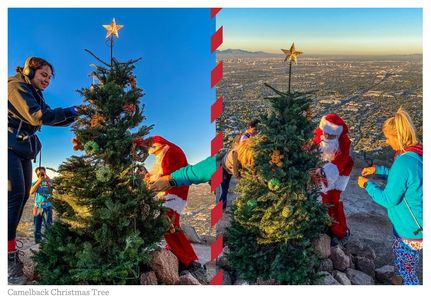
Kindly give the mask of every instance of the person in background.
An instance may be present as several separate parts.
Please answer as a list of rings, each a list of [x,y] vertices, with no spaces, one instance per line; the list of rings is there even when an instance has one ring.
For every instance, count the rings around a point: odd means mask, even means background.
[[[247,123],[247,128],[239,137],[234,139],[232,143],[231,148],[228,152],[223,158],[223,163],[222,161],[223,169],[223,178],[222,182],[220,186],[221,190],[221,193],[219,201],[223,201],[223,209],[226,209],[227,205],[227,195],[228,197],[230,183],[232,176],[238,177],[238,174],[234,174],[234,171],[237,170],[237,149],[240,144],[252,137],[256,136],[259,132],[257,127],[260,121],[256,119]]]
[[[38,180],[32,183],[32,187],[30,191],[30,195],[35,194],[35,201],[33,210],[34,220],[34,233],[35,243],[40,243],[42,239],[42,223],[46,227],[52,224],[52,204],[49,199],[50,199],[52,194],[51,181],[49,177],[47,176],[45,168],[41,166],[35,169]]]
[[[393,226],[394,240],[393,247],[396,275],[393,279],[393,283],[399,283],[400,278],[405,285],[420,285],[417,273],[417,267],[419,263],[422,249],[423,203],[423,148],[417,137],[415,128],[409,114],[401,107],[394,116],[386,120],[383,126],[383,131],[387,144],[396,151],[394,162],[390,168],[378,165],[362,169],[362,176],[358,176],[358,185],[366,190],[370,197],[378,204],[386,208],[388,212],[388,216]],[[376,175],[387,180],[386,187],[381,187],[365,176]]]
[[[8,284],[23,284],[27,281],[22,271],[23,265],[18,256],[16,245],[16,231],[22,215],[25,204],[29,196],[32,181],[32,167],[31,160],[35,159],[41,148],[41,144],[36,134],[42,125],[57,126],[67,126],[74,122],[80,111],[79,107],[75,106],[66,108],[51,109],[45,101],[42,93],[49,85],[54,73],[54,67],[44,59],[36,57],[28,57],[23,67],[17,67],[15,75],[8,78]]]
[[[242,142],[253,136],[257,135],[258,133],[259,132],[257,127],[259,123],[259,122],[258,118],[247,123],[247,129],[241,134],[240,141],[238,142]]]

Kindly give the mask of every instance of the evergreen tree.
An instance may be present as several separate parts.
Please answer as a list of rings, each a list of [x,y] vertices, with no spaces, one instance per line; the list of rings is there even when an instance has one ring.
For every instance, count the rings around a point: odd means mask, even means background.
[[[138,165],[134,163],[132,150],[135,138],[143,137],[149,133],[151,126],[138,127],[144,118],[142,114],[143,108],[139,101],[143,95],[142,90],[137,87],[133,71],[137,60],[121,63],[111,58],[111,65],[95,66],[95,71],[90,75],[98,79],[98,83],[79,91],[87,105],[83,106],[83,113],[73,126],[75,150],[84,150],[86,155],[69,157],[58,169],[59,176],[55,178],[52,201],[58,218],[49,229],[38,253],[34,257],[41,284],[138,284],[141,271],[146,267],[150,253],[166,232],[169,223],[160,204],[153,200],[153,196],[142,181],[138,173]]]
[[[227,229],[226,243],[229,248],[228,259],[241,278],[255,282],[259,277],[265,280],[273,279],[282,284],[310,284],[315,277],[313,267],[318,260],[312,246],[312,241],[317,238],[329,222],[325,208],[318,200],[318,186],[310,181],[309,171],[317,166],[319,159],[318,148],[309,146],[315,124],[310,121],[308,116],[311,95],[303,92],[285,93],[268,86],[278,95],[270,99],[273,108],[270,114],[261,117],[260,134],[255,137],[256,141],[254,148],[254,168],[243,170],[236,191],[238,196],[234,203],[232,225]]]

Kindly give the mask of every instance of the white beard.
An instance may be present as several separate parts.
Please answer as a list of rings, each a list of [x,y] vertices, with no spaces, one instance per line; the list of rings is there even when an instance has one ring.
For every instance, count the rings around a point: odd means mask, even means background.
[[[321,159],[324,161],[329,161],[329,162],[333,160],[337,152],[339,147],[339,143],[338,139],[334,139],[330,140],[323,137],[322,138],[319,146],[321,154]]]

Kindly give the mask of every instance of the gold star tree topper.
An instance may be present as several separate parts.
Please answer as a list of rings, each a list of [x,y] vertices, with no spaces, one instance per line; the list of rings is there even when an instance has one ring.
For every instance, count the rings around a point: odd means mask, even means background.
[[[293,62],[297,63],[297,58],[300,54],[304,54],[302,53],[304,52],[296,51],[294,43],[293,42],[289,50],[284,49],[280,49],[286,54],[286,56],[284,60],[285,61],[289,60],[290,61],[295,61]]]
[[[107,30],[107,34],[106,38],[108,38],[114,35],[118,38],[119,37],[118,32],[118,31],[124,27],[123,25],[117,25],[114,17],[110,25],[101,25]]]

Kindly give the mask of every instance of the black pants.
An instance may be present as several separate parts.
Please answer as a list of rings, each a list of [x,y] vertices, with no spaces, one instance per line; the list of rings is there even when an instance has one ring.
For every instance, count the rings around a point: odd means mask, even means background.
[[[23,159],[12,151],[8,149],[8,241],[15,239],[16,235],[16,230],[21,218],[25,204],[28,198],[31,187],[32,177],[32,164],[30,159]]]
[[[223,202],[223,209],[226,209],[227,203],[227,198],[230,182],[232,175],[230,174],[223,168],[223,180],[221,184],[221,188],[222,190],[220,198],[221,199],[219,200]]]

